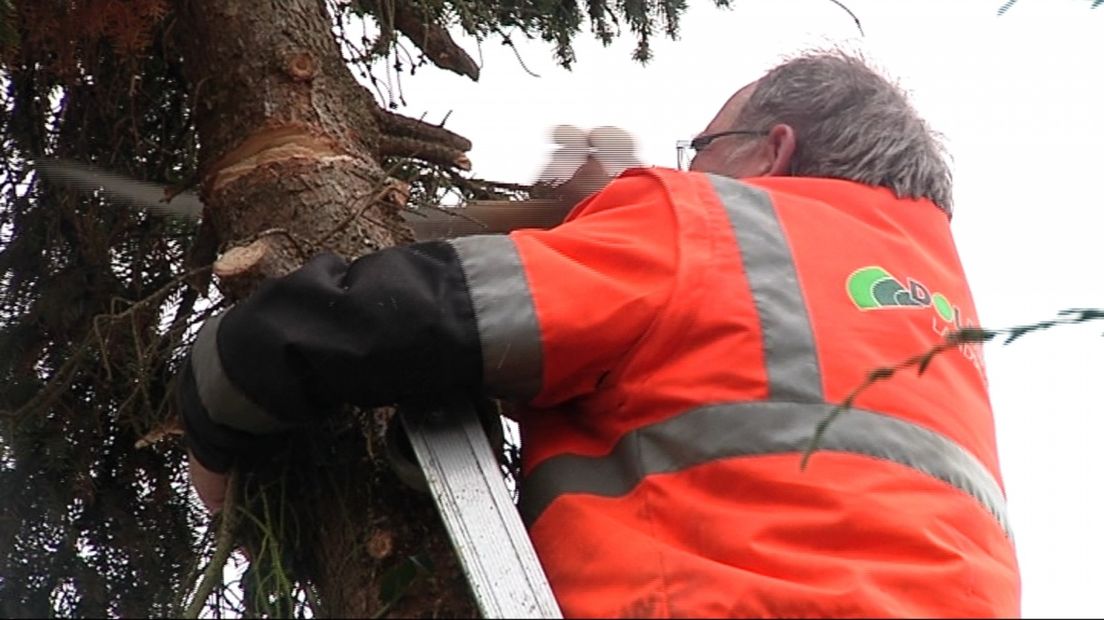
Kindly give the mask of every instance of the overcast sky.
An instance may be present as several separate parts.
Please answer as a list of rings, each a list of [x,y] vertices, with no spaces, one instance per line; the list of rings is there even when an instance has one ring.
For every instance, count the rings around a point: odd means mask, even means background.
[[[816,46],[842,44],[861,50],[909,90],[922,114],[946,136],[956,175],[956,214],[952,225],[984,325],[1002,327],[1049,318],[1064,307],[1104,307],[1099,182],[1104,173],[1099,156],[1104,130],[1104,9],[1091,10],[1089,0],[1022,0],[1002,18],[995,17],[1002,0],[846,0],[861,20],[867,36],[861,39],[851,18],[828,0],[733,0],[733,10],[715,9],[708,1],[694,0],[684,20],[680,42],[655,41],[655,60],[645,68],[631,62],[629,40],[605,49],[587,39],[577,42],[579,65],[570,73],[556,67],[547,46],[535,42],[519,48],[525,64],[542,77],[528,76],[509,50],[494,42],[482,46],[483,74],[480,84],[428,68],[403,80],[407,114],[437,122],[451,110],[446,126],[474,140],[471,156],[478,177],[527,182],[539,173],[549,149],[547,134],[552,124],[619,125],[635,133],[648,164],[675,166],[675,141],[698,133],[731,92],[759,76],[786,54]],[[1103,322],[1085,327],[1065,327],[1029,336],[1009,346],[989,345],[986,350],[1003,470],[1024,582],[1024,613],[1028,616],[1104,617],[1104,530],[1099,526],[1104,504],[1098,457],[1104,438],[1104,421],[1098,387],[1104,380]]]

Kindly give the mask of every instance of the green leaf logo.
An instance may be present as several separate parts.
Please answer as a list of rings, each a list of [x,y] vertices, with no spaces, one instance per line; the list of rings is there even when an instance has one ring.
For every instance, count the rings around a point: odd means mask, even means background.
[[[871,266],[858,269],[849,276],[846,285],[849,297],[859,309],[866,310],[879,308],[885,305],[897,305],[894,300],[897,292],[905,290],[903,286],[884,269],[877,266]]]
[[[922,308],[931,307],[944,322],[958,324],[958,310],[946,296],[939,292],[931,293],[926,285],[910,277],[906,279],[907,285],[880,266],[868,266],[854,270],[847,279],[846,288],[849,297],[859,310],[871,310],[887,308]]]
[[[940,293],[935,293],[932,297],[932,303],[938,315],[946,322],[951,322],[954,318],[954,310],[948,299]]]

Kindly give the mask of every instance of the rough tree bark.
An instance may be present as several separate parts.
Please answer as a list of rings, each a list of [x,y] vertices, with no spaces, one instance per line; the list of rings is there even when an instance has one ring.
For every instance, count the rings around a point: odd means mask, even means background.
[[[290,272],[319,250],[333,251],[348,258],[413,239],[398,214],[406,195],[404,184],[389,178],[378,163],[381,155],[402,154],[466,169],[468,141],[452,133],[381,109],[368,91],[358,85],[342,60],[323,0],[180,0],[175,34],[184,62],[200,144],[201,193],[206,207],[205,215],[222,251],[214,270],[220,289],[233,300],[247,294],[261,279]],[[371,617],[383,611],[396,616],[472,616],[475,612],[432,503],[401,486],[388,471],[381,440],[389,415],[385,410],[370,417],[368,439],[335,441],[335,459],[310,475],[319,477],[313,523],[302,524],[309,547],[302,571],[315,584],[326,616]],[[435,576],[385,611],[380,579],[390,568],[414,555],[429,556]]]

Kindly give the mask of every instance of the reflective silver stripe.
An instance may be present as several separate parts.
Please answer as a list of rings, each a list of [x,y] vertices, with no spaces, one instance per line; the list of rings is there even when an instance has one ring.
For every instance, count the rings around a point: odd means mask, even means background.
[[[523,482],[520,510],[526,522],[531,524],[555,499],[567,494],[585,494],[616,498],[630,493],[646,476],[681,471],[697,465],[728,458],[803,452],[813,434],[815,425],[831,411],[833,405],[766,401],[712,405],[695,409],[677,417],[630,432],[619,441],[608,456],[559,455],[540,464]],[[876,412],[852,409],[839,416],[828,428],[818,451],[859,454],[905,465],[943,481],[973,497],[993,515],[1007,534],[1008,527],[1004,494],[994,477],[977,458],[943,435],[917,425]],[[793,476],[802,476],[795,461]],[[816,467],[815,453],[808,467]]]
[[[740,249],[744,269],[753,295],[761,326],[770,398],[787,401],[808,402],[823,402],[821,377],[816,347],[792,256],[769,196],[766,192],[726,177],[709,175],[710,180],[727,213]]]
[[[515,243],[506,235],[475,235],[449,241],[458,254],[473,303],[482,350],[484,382],[490,393],[496,396],[528,400],[540,392],[543,360],[539,326],[528,282]]]
[[[268,434],[291,429],[292,425],[273,417],[251,400],[234,385],[225,374],[217,348],[217,328],[227,313],[223,312],[205,322],[198,334],[191,352],[191,363],[196,382],[199,397],[211,419],[215,422],[236,429],[256,434]]]

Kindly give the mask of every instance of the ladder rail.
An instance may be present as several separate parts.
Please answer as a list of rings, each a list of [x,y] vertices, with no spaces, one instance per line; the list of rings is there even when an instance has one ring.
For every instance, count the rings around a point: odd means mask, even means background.
[[[472,590],[481,614],[487,618],[562,618],[562,614],[515,505],[511,498],[497,459],[485,435],[476,410],[470,402],[454,401],[444,405],[422,409],[399,409],[399,416]]]

